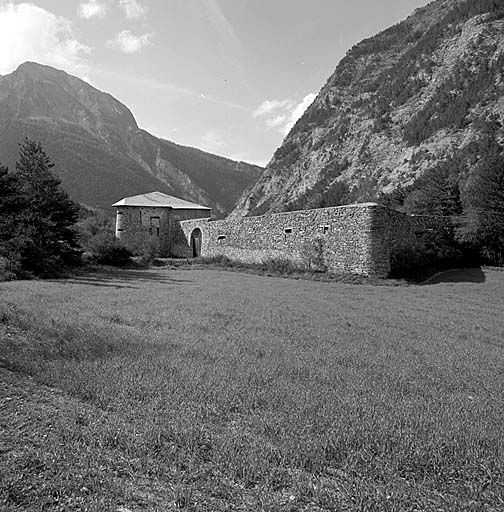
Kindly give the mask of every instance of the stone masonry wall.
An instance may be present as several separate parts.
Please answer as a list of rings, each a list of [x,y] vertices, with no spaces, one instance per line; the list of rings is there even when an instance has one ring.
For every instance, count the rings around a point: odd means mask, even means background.
[[[117,208],[116,219],[116,237],[135,254],[142,254],[146,248],[150,248],[162,257],[171,255],[176,238],[177,232],[180,228],[179,221],[189,219],[208,218],[210,211],[190,209],[184,210],[175,210],[165,207],[144,207],[125,206]]]
[[[154,207],[142,207],[124,206],[117,208],[116,219],[116,238],[118,239],[135,254],[141,254],[146,248],[150,246],[161,254],[167,251],[170,245],[170,226],[169,217],[170,211],[168,208]]]
[[[190,240],[192,231],[198,227],[202,233],[202,256],[214,256],[223,255],[235,260],[252,263],[261,262],[270,258],[284,258],[296,262],[302,261],[302,245],[320,236],[324,241],[326,262],[330,271],[382,277],[387,277],[391,269],[391,258],[395,250],[406,245],[418,246],[424,243],[426,233],[444,229],[447,220],[436,217],[407,215],[373,203],[362,204],[268,215],[219,221],[188,220],[180,222],[180,235],[176,255],[191,257]]]
[[[375,273],[372,249],[372,233],[373,217],[377,205],[368,204],[290,212],[238,219],[230,219],[219,221],[204,221],[192,220],[179,222],[185,237],[185,254],[182,250],[179,255],[190,256],[189,243],[192,231],[198,227],[202,233],[202,256],[212,256],[223,255],[233,259],[245,262],[260,262],[270,258],[285,258],[298,262],[302,257],[301,252],[303,244],[321,236],[324,240],[326,262],[331,271],[369,275]]]

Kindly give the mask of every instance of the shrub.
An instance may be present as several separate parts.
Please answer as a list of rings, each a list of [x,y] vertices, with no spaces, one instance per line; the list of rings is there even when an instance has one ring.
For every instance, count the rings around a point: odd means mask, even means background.
[[[237,263],[232,260],[228,257],[224,255],[214,255],[216,256],[205,257],[201,257],[195,258],[194,262],[204,264],[215,264],[220,266],[229,267],[234,267]]]
[[[159,254],[158,246],[154,240],[150,240],[144,245],[142,254],[140,258],[140,264],[144,265],[148,265],[154,262],[154,261]]]
[[[8,257],[0,255],[0,281],[6,281],[15,279],[21,270],[21,263],[19,257],[16,257],[16,255],[11,255]]]
[[[95,261],[100,264],[122,267],[129,263],[132,253],[119,241],[104,234],[102,236],[98,236],[93,239],[90,244],[91,253]]]
[[[464,253],[462,249],[458,247],[447,245],[442,246],[428,245],[413,245],[405,243],[397,247],[391,255],[391,267],[390,278],[405,279],[416,282],[423,281],[438,272],[452,268],[458,268],[472,264],[470,256]]]
[[[395,278],[413,280],[420,280],[427,277],[428,269],[432,265],[433,254],[419,247],[408,244],[404,244],[397,247],[391,255],[390,266],[391,264],[390,277]]]
[[[270,258],[263,261],[261,267],[268,272],[272,272],[282,274],[288,274],[300,271],[299,265],[297,265],[290,260],[282,258]]]
[[[328,266],[326,262],[326,256],[325,239],[321,237],[317,237],[312,241],[304,243],[301,247],[300,255],[303,262],[309,271],[316,271],[325,272],[328,270]]]
[[[82,209],[80,213],[81,219],[76,226],[79,236],[80,243],[83,248],[82,262],[85,264],[92,263],[122,267],[129,263],[132,254],[120,241],[115,238],[114,228],[112,218],[102,213],[98,213]]]

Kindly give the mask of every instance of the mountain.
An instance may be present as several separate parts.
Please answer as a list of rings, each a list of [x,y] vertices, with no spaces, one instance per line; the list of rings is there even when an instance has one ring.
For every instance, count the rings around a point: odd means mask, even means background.
[[[55,164],[55,171],[72,198],[88,206],[103,208],[124,197],[156,190],[212,207],[217,215],[221,216],[230,211],[245,188],[257,179],[263,169],[253,165],[234,161],[158,138],[139,128],[130,110],[112,96],[98,90],[87,83],[62,71],[27,61],[11,74],[0,77],[0,162],[13,169],[18,153],[18,145],[26,136],[41,142],[48,155]]]
[[[261,176],[243,195],[232,215],[246,215],[372,200],[401,187],[406,187],[427,173],[436,173],[439,168],[457,168],[461,185],[484,152],[485,141],[490,135],[494,141],[504,141],[504,0],[438,0],[417,10],[406,20],[353,47],[341,61],[312,104],[286,137]]]

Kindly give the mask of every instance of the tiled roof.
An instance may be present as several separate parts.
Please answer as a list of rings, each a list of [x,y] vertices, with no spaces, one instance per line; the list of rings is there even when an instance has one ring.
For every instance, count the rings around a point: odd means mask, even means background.
[[[129,197],[123,199],[113,204],[114,207],[129,206],[160,207],[164,207],[176,209],[190,209],[211,210],[211,208],[199,205],[159,192],[153,192],[145,194]]]

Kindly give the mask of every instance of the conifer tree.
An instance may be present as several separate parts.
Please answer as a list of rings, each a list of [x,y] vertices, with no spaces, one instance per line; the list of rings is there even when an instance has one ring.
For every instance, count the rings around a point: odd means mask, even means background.
[[[52,273],[63,264],[68,263],[76,256],[79,247],[74,225],[77,221],[79,208],[77,204],[72,201],[61,187],[60,180],[50,171],[54,166],[44,151],[40,143],[27,139],[20,146],[19,159],[16,165],[16,192],[20,212],[17,217],[15,241],[21,257],[22,268],[40,274]]]
[[[15,211],[17,207],[16,184],[16,180],[13,174],[9,173],[8,168],[0,164],[0,225],[3,229],[7,220]]]
[[[16,193],[16,180],[14,175],[10,173],[6,167],[0,165],[0,256],[4,261],[4,263],[15,264],[17,259],[12,254],[13,248],[11,242],[14,236],[16,223],[16,213],[19,208],[19,204]]]
[[[445,165],[427,172],[416,182],[413,190],[404,198],[404,210],[410,213],[427,215],[446,216],[452,217],[460,215],[462,209],[458,179],[457,175],[453,173],[449,166]]]
[[[476,248],[487,262],[498,265],[504,265],[504,159],[501,148],[494,146],[492,150],[480,161],[468,183],[464,192],[465,204],[464,215],[462,216],[459,234],[462,240],[469,243]]]

